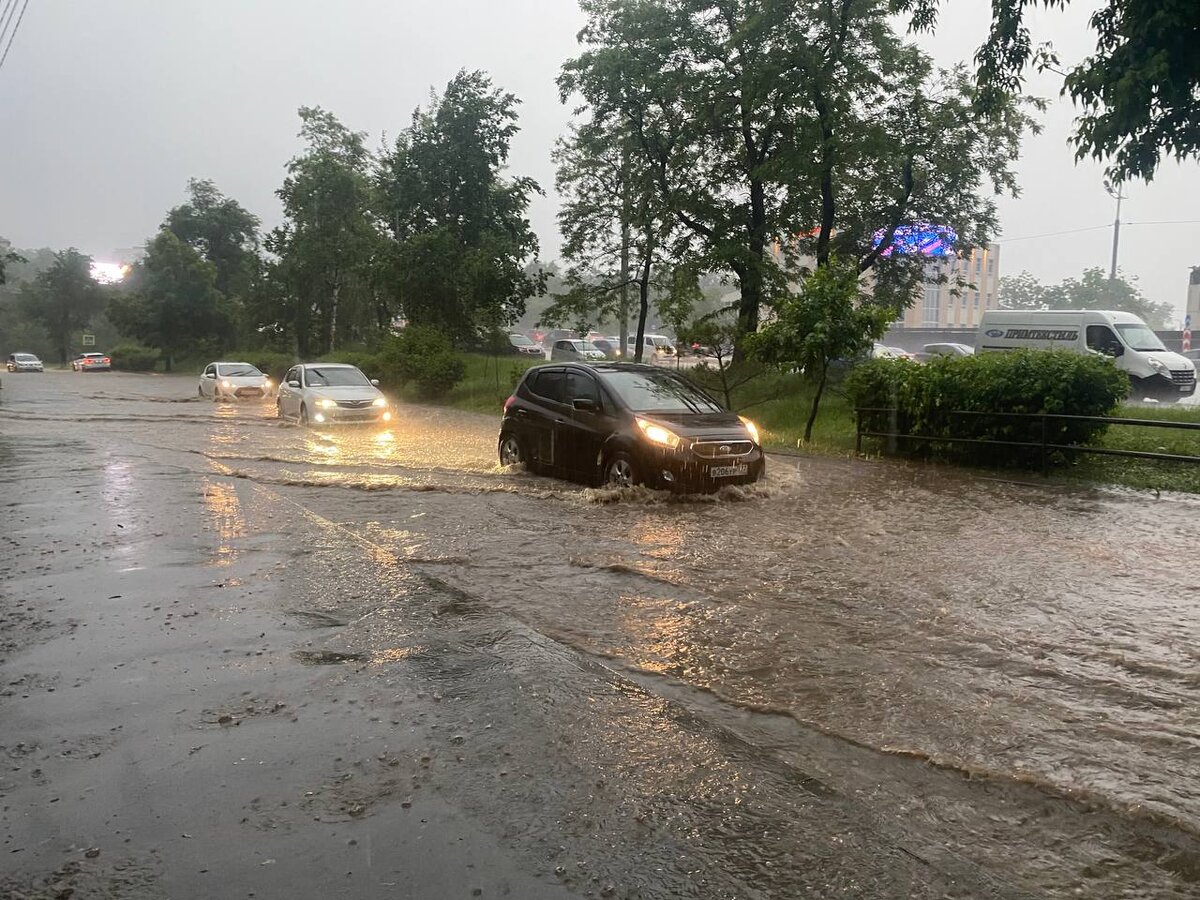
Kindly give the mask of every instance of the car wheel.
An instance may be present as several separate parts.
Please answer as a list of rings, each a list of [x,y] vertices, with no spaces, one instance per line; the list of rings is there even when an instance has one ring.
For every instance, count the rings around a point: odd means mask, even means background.
[[[500,463],[504,466],[522,465],[526,460],[519,441],[517,437],[510,433],[501,435],[498,448]]]
[[[309,427],[309,416],[306,405],[301,404],[299,416],[300,425],[303,427]]]
[[[639,475],[632,457],[624,451],[619,451],[609,456],[605,464],[603,483],[608,486],[621,487],[631,487],[639,482]]]

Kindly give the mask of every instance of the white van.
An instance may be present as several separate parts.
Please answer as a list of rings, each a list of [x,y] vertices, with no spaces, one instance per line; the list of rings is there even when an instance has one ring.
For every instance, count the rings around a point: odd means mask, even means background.
[[[674,357],[677,352],[675,347],[668,337],[658,334],[644,334],[644,340],[642,358],[646,361],[657,356],[662,357]],[[636,348],[636,334],[630,334],[627,339],[627,358],[633,359]]]
[[[1192,361],[1166,349],[1155,333],[1137,316],[1127,312],[1092,310],[1053,310],[1045,311],[989,310],[984,312],[979,328],[976,349],[981,352],[1020,349],[1063,349],[1081,353],[1096,353],[1113,357],[1117,366],[1129,374],[1133,386],[1132,397],[1139,399],[1146,397],[1171,402],[1190,396],[1196,391],[1196,369]]]

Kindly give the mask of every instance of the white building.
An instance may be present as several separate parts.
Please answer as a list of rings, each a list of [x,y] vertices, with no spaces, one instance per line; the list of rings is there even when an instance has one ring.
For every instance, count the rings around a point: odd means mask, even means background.
[[[926,284],[916,302],[906,310],[900,322],[907,328],[923,327],[934,328],[977,327],[984,310],[999,308],[1000,248],[998,244],[993,243],[984,248],[973,248],[969,255],[932,258],[926,267],[929,280],[939,279],[941,283]]]

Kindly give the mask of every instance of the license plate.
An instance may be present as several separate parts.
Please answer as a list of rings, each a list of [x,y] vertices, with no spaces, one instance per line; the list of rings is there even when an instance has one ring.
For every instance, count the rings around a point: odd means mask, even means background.
[[[1180,385],[1178,389],[1182,392],[1188,392],[1192,389],[1192,385]]]
[[[711,478],[720,478],[744,476],[748,474],[748,465],[744,465],[721,466],[712,467],[708,470]]]

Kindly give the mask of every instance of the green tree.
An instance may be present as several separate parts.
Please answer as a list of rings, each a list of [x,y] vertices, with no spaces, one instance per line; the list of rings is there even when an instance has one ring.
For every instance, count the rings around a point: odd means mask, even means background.
[[[6,272],[9,265],[26,262],[26,259],[18,253],[10,248],[0,248],[0,285],[6,284]]]
[[[43,327],[49,336],[59,361],[65,363],[80,334],[104,309],[106,298],[105,289],[90,276],[91,258],[71,248],[54,254],[52,264],[22,288],[20,298],[22,311],[27,318]]]
[[[1110,280],[1106,271],[1099,267],[1086,268],[1079,278],[1068,278],[1055,285],[1043,285],[1027,272],[1001,279],[999,297],[1002,307],[1019,309],[1095,309],[1123,311],[1139,316],[1152,328],[1160,330],[1170,328],[1179,313],[1172,305],[1148,300],[1136,284],[1136,279],[1127,279],[1122,275]]]
[[[189,245],[214,266],[216,273],[215,287],[228,298],[245,297],[251,290],[258,263],[257,255],[259,219],[234,200],[225,196],[211,180],[190,179],[188,185],[189,201],[169,211],[163,226]]]
[[[109,317],[123,334],[161,351],[166,370],[171,371],[179,352],[219,348],[230,339],[230,319],[221,294],[216,288],[216,267],[165,227],[148,244],[146,257],[128,277],[128,288],[114,297],[109,309]]]
[[[325,354],[344,340],[359,340],[390,320],[390,314],[375,287],[381,239],[371,207],[372,195],[370,176],[371,156],[364,146],[365,134],[348,130],[333,114],[319,108],[303,107],[298,111],[302,123],[300,135],[308,144],[304,152],[289,162],[285,181],[277,193],[283,203],[286,222],[269,235],[265,246],[279,258],[270,284],[277,289],[266,309],[257,303],[261,327],[285,327],[302,357]]]
[[[1064,73],[1064,91],[1083,112],[1077,119],[1074,139],[1077,157],[1112,161],[1110,174],[1119,181],[1138,177],[1150,182],[1163,156],[1179,159],[1200,157],[1200,55],[1196,51],[1196,37],[1200,32],[1200,3],[1156,0],[1104,0],[1089,19],[1097,38],[1096,52]],[[994,102],[1019,88],[1028,66],[1057,70],[1058,62],[1048,44],[1034,44],[1025,16],[1032,7],[1066,7],[1072,0],[993,0],[991,27],[975,58],[985,102]],[[925,30],[935,29],[941,0],[893,0],[894,9],[911,13],[914,27]]]
[[[1033,123],[1015,99],[981,111],[965,70],[937,72],[925,54],[893,33],[884,0],[807,4],[768,3],[763,0],[583,0],[588,22],[581,35],[585,51],[565,67],[559,83],[564,93],[581,95],[593,122],[631,133],[654,178],[664,205],[696,238],[704,269],[733,272],[739,286],[738,327],[746,336],[757,329],[762,308],[786,290],[787,281],[807,258],[824,267],[835,254],[877,272],[877,293],[888,293],[897,304],[908,303],[921,276],[921,261],[887,251],[899,226],[920,219],[953,225],[966,246],[984,244],[996,225],[995,192],[1017,190],[1012,170],[1021,135]]]
[[[1007,309],[1042,310],[1049,308],[1048,288],[1027,271],[1022,271],[1019,275],[1002,277],[1000,280],[998,298],[1000,306]]]
[[[376,175],[376,210],[393,239],[385,269],[387,280],[409,324],[435,326],[458,341],[472,339],[481,328],[507,326],[524,314],[525,300],[542,290],[542,275],[526,270],[526,263],[536,257],[538,242],[525,214],[531,197],[541,192],[536,182],[527,177],[503,178],[513,136],[517,133],[517,97],[495,88],[486,73],[461,71],[448,83],[441,96],[432,95],[427,108],[414,110],[410,126],[402,131],[379,163]]]
[[[752,353],[765,363],[789,371],[800,370],[814,385],[814,394],[803,437],[805,443],[810,440],[828,378],[829,367],[832,360],[856,357],[884,332],[894,317],[894,311],[887,306],[875,303],[862,287],[858,263],[840,263],[836,258],[803,279],[798,288],[781,297],[776,306],[776,317],[759,333],[750,337]]]

